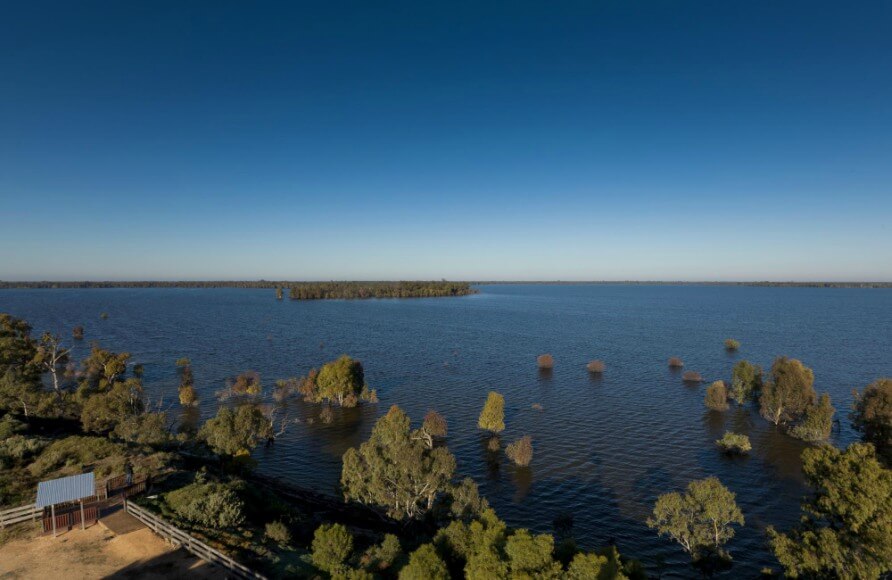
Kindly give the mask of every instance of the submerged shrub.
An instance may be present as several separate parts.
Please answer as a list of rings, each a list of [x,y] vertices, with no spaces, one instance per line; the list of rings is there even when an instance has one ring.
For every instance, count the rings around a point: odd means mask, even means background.
[[[703,382],[703,378],[698,372],[692,371],[687,371],[683,374],[682,378],[684,382],[688,382],[695,383]]]
[[[732,383],[729,396],[739,404],[744,404],[752,400],[760,393],[762,386],[762,368],[745,360],[740,360],[734,366],[732,372]]]
[[[324,424],[329,424],[333,421],[334,415],[332,410],[330,406],[325,406],[320,413],[319,418]]]
[[[181,405],[187,407],[195,406],[198,402],[198,398],[197,393],[193,385],[189,384],[181,386],[178,390],[179,400]]]
[[[732,454],[746,454],[752,449],[750,441],[746,435],[730,432],[726,432],[723,437],[715,442],[717,446],[727,453]]]
[[[72,335],[73,339],[78,340],[82,340],[84,337],[84,327],[82,326],[75,326],[72,331]]]
[[[491,452],[498,452],[501,448],[501,444],[499,436],[492,436],[487,442],[487,450]]]
[[[740,342],[732,338],[729,338],[724,341],[724,345],[726,350],[733,351],[738,350],[740,346]]]
[[[537,364],[539,368],[545,370],[553,368],[554,364],[554,360],[551,354],[542,354],[537,357]]]
[[[527,466],[531,462],[533,455],[532,436],[525,435],[520,439],[508,445],[506,449],[506,454],[513,462],[519,466]]]
[[[712,383],[707,389],[705,399],[705,406],[711,410],[718,411],[726,411],[729,407],[727,400],[727,390],[723,381],[719,380]]]
[[[671,368],[682,368],[684,365],[683,361],[680,358],[676,357],[671,357],[668,361],[668,366]]]
[[[588,363],[586,368],[590,373],[597,374],[603,373],[605,366],[604,362],[600,360],[593,360]]]

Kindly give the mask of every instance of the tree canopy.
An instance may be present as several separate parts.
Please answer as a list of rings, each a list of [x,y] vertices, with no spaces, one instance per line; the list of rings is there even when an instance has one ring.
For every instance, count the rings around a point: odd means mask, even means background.
[[[735,494],[723,486],[717,478],[711,477],[705,479],[693,481],[689,484],[685,493],[672,492],[661,495],[656,502],[652,516],[646,521],[649,527],[657,530],[660,535],[666,535],[681,545],[683,549],[695,559],[711,554],[718,555],[724,554],[722,546],[735,535],[731,524],[744,525],[744,518],[735,500]]]
[[[438,495],[448,490],[455,468],[455,459],[448,450],[442,447],[430,449],[419,434],[411,430],[409,417],[397,406],[392,406],[386,415],[380,418],[374,427],[369,440],[361,444],[359,448],[351,448],[344,454],[341,482],[345,498],[385,508],[390,516],[396,518],[416,518],[429,511]]]
[[[776,425],[798,419],[806,410],[810,406],[816,403],[817,396],[813,387],[814,379],[813,371],[804,365],[799,360],[780,357],[774,361],[770,372],[771,378],[763,387],[760,399],[760,414]]]
[[[864,439],[875,446],[879,455],[886,461],[887,465],[892,465],[892,378],[882,378],[873,382],[860,394],[854,391],[855,401],[852,408],[851,418],[854,427],[862,433]]]
[[[259,442],[271,436],[271,425],[269,420],[256,405],[246,404],[240,406],[234,411],[228,407],[221,407],[215,417],[210,419],[204,424],[199,432],[198,437],[205,442],[217,455],[232,457],[249,455]]]
[[[488,396],[478,420],[478,427],[498,434],[505,429],[504,416],[504,397],[497,392],[491,391]]]
[[[830,577],[847,579],[876,578],[892,570],[892,470],[882,467],[871,444],[857,443],[843,451],[831,446],[822,446],[806,449],[802,455],[804,474],[815,494],[803,505],[802,523],[787,533],[779,533],[772,528],[768,528],[772,549],[789,577]]]

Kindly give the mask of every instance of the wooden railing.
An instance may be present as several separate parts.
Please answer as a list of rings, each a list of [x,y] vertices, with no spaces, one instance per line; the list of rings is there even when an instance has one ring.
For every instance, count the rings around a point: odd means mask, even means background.
[[[44,510],[36,508],[35,504],[30,504],[0,511],[0,528],[4,528],[8,525],[34,520],[39,518]]]
[[[125,499],[124,504],[125,511],[143,523],[158,535],[187,550],[196,556],[212,564],[221,566],[232,572],[235,577],[245,580],[266,580],[265,576],[251,570],[219,551],[211,547],[132,502]]]

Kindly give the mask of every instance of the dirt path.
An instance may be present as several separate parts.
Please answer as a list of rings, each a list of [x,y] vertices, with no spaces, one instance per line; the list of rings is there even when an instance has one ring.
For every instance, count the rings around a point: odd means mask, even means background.
[[[174,578],[220,578],[220,571],[209,565],[182,550],[175,549],[148,529],[143,529],[118,536],[100,525],[95,525],[85,530],[76,529],[56,537],[35,535],[11,541],[0,547],[0,578],[80,579],[107,578],[145,578],[155,580]]]

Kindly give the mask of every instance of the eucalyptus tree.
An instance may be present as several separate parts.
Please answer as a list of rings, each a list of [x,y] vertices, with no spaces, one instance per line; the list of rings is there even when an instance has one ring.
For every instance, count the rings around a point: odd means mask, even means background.
[[[806,410],[810,406],[815,404],[817,396],[813,387],[814,379],[814,372],[799,360],[780,357],[774,361],[770,372],[771,378],[763,387],[760,398],[760,412],[762,416],[776,425],[798,419]]]

